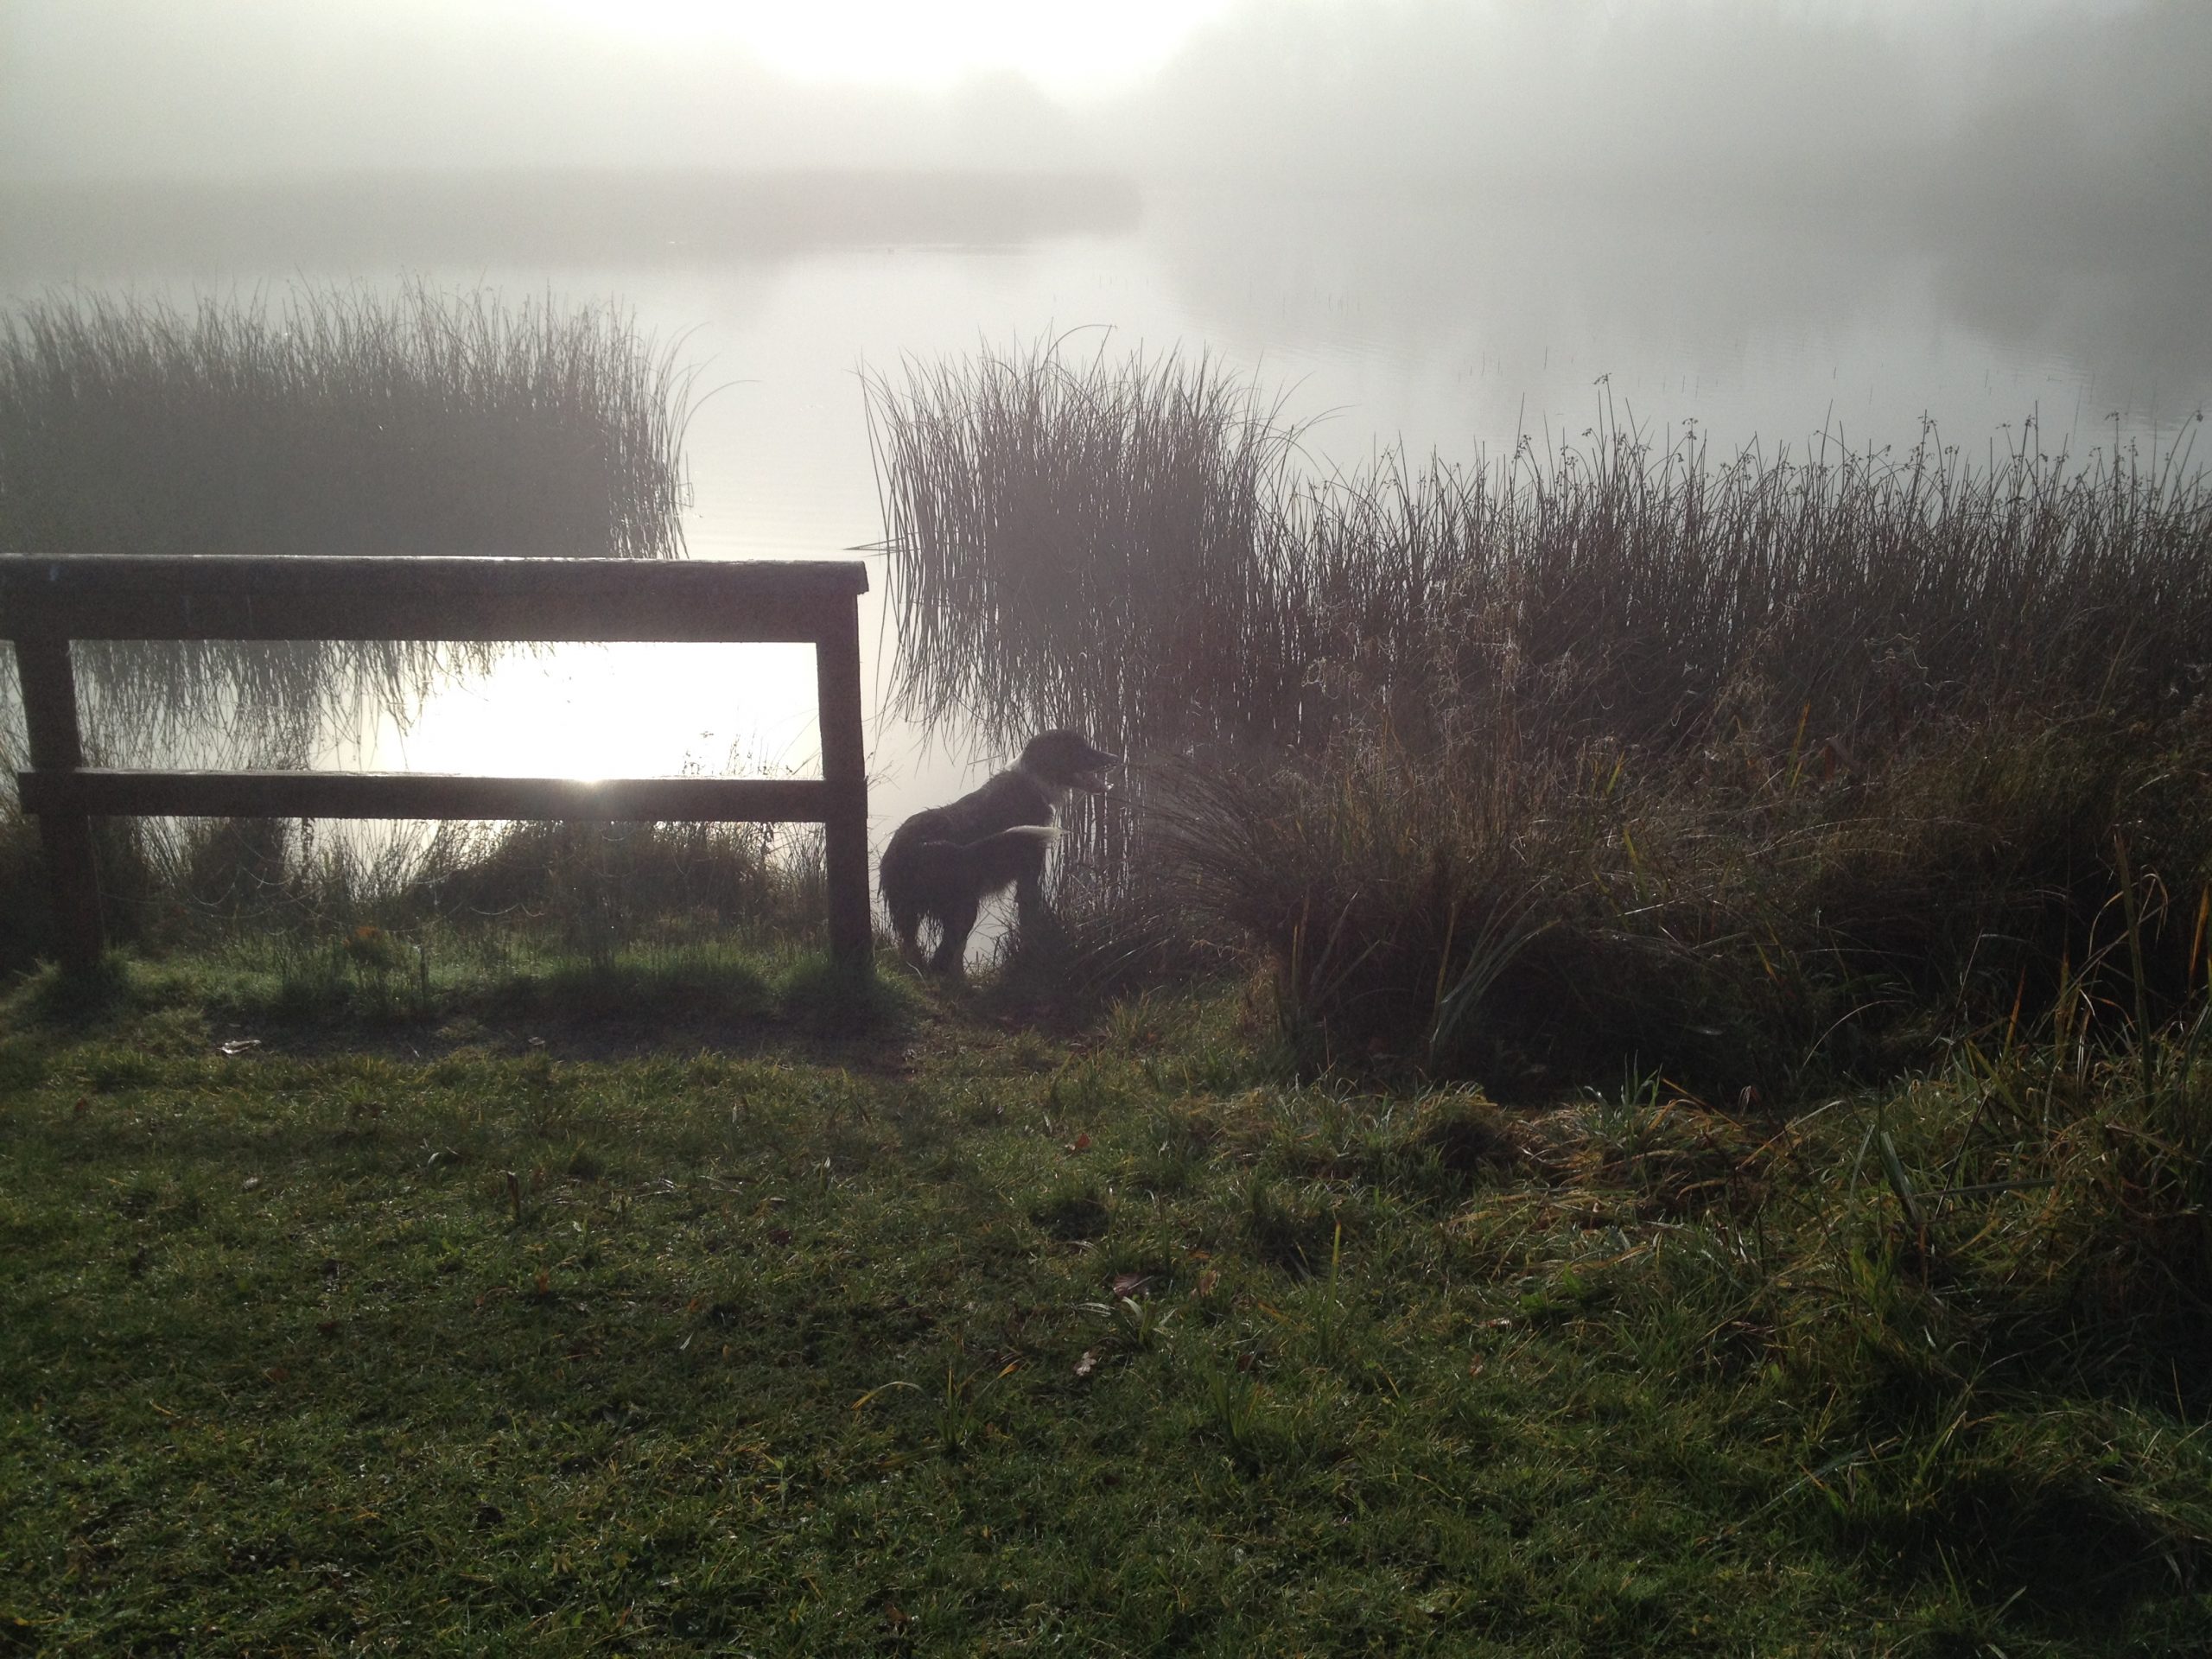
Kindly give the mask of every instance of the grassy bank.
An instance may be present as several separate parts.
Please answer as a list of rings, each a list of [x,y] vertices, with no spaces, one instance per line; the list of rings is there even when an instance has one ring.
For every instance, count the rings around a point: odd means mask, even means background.
[[[1283,1029],[1318,1068],[1372,1060],[1510,1084],[1660,1069],[1713,1091],[1781,1094],[1928,1061],[1945,1041],[2041,1017],[2069,995],[2155,1028],[2177,1014],[2202,981],[2212,823],[2212,495],[2186,448],[2046,455],[2028,429],[2016,450],[1974,463],[1928,435],[1910,452],[1711,454],[1694,439],[1663,450],[1608,418],[1576,448],[1529,443],[1491,466],[1385,461],[1355,477],[1316,478],[1265,395],[1209,363],[1038,350],[915,367],[869,388],[908,705],[947,718],[977,709],[1009,748],[1036,726],[1073,724],[1138,757],[1122,803],[1088,805],[1071,837],[1093,957],[1111,963],[1256,946],[1272,961]]]
[[[981,1001],[893,988],[855,1005],[829,979],[728,960],[700,974],[732,991],[678,1042],[607,1042],[624,1028],[573,1000],[509,1013],[449,987],[393,1042],[337,1001],[282,1010],[226,969],[124,969],[96,1013],[35,981],[0,1011],[0,1217],[9,1318],[0,1328],[0,1637],[28,1651],[867,1651],[2167,1653],[2212,1635],[2212,1473],[2202,1431],[2205,1067],[2193,1044],[2133,1053],[2047,1029],[1891,1091],[1752,1115],[1646,1080],[1507,1115],[1470,1090],[1296,1085],[1249,995],[1141,999],[1054,1037],[1007,1027]]]
[[[353,841],[293,820],[109,821],[99,824],[104,912],[111,940],[148,954],[238,955],[257,963],[280,962],[305,983],[351,974],[368,983],[400,982],[431,960],[497,961],[515,952],[569,954],[603,965],[623,949],[662,947],[750,931],[804,942],[817,933],[826,904],[818,831],[788,826],[588,823],[410,827],[374,842]],[[0,971],[23,973],[51,949],[43,868],[33,820],[0,814],[0,890],[18,896],[0,915]]]

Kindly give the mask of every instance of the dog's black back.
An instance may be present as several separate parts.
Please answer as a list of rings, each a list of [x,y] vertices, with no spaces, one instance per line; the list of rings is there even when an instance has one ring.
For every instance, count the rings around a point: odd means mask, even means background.
[[[916,960],[919,925],[925,918],[938,920],[942,935],[930,963],[936,971],[957,974],[962,969],[966,944],[982,899],[1014,886],[1021,921],[1027,924],[1041,903],[1043,874],[1053,830],[1055,794],[1069,787],[1099,788],[1098,772],[1119,760],[1071,731],[1043,733],[1026,747],[1020,763],[948,805],[916,813],[899,826],[887,846],[880,865],[880,888],[904,956]]]

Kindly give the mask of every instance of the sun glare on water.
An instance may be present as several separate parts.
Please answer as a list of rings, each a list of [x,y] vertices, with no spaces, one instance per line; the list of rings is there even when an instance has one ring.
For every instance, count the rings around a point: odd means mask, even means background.
[[[679,774],[819,775],[811,646],[617,645],[563,648],[558,654],[513,653],[483,677],[443,684],[404,730],[387,723],[364,756],[343,761],[379,769],[601,780]],[[665,711],[663,718],[640,717],[640,709]]]

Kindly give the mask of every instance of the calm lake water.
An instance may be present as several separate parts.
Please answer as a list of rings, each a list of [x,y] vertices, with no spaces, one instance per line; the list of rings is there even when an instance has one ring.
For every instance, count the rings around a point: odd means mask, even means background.
[[[881,535],[859,373],[1070,334],[1071,348],[1206,353],[1255,375],[1291,419],[1314,421],[1306,445],[1317,468],[1357,466],[1390,446],[1465,461],[1510,453],[1518,436],[1578,443],[1605,404],[1663,442],[1695,428],[1717,457],[1755,443],[1768,455],[1821,442],[1910,448],[1927,421],[1972,457],[2016,443],[2031,418],[2045,449],[2170,445],[2212,397],[2212,336],[2202,327],[2202,280],[2192,251],[2096,246],[2035,253],[1864,224],[1681,225],[1659,214],[1498,214],[1458,195],[1416,191],[1352,200],[1178,187],[1073,202],[1066,212],[843,217],[817,233],[787,225],[751,244],[741,227],[709,237],[489,235],[480,248],[450,222],[419,238],[400,219],[353,236],[239,210],[212,237],[171,233],[213,219],[179,207],[150,246],[117,229],[0,232],[0,296],[27,297],[65,284],[189,296],[336,280],[383,286],[417,274],[435,284],[621,302],[696,372],[702,401],[690,425],[689,553],[704,558],[847,556]],[[817,756],[805,648],[565,647],[440,690],[410,722],[333,736],[326,765],[581,777],[683,770],[810,773]],[[868,723],[876,835],[1002,760],[952,734],[931,741],[876,695]],[[880,557],[863,620],[864,672],[880,688],[888,649]]]

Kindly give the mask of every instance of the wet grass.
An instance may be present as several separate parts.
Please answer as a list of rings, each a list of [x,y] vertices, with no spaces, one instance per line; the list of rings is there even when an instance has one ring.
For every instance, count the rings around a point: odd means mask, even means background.
[[[1644,1079],[1509,1112],[1471,1090],[1292,1082],[1265,1022],[1239,991],[1138,998],[1057,1038],[1001,1022],[984,994],[904,989],[869,1033],[757,1021],[621,1056],[532,1047],[493,1014],[454,1027],[422,1056],[326,1046],[318,1024],[264,1010],[260,1046],[224,1052],[227,969],[118,967],[105,1011],[56,1020],[52,988],[18,993],[0,1019],[0,1214],[10,1318],[0,1330],[0,1631],[37,1652],[404,1647],[411,1651],[1027,1651],[1042,1645],[1205,1652],[2172,1652],[2212,1635],[2201,1324],[2173,1317],[2202,1294],[2203,1064],[2185,1036],[2145,1056],[2050,1026],[1892,1090],[1746,1112]],[[786,1013],[822,993],[786,976]]]
[[[315,823],[275,820],[107,820],[98,823],[104,914],[110,938],[150,955],[241,953],[256,962],[279,959],[333,974],[413,972],[429,960],[503,960],[516,952],[567,952],[603,965],[627,949],[672,945],[747,931],[804,941],[817,931],[826,909],[818,830],[747,824],[536,823],[420,826],[368,842],[318,832]],[[35,822],[0,804],[1,969],[20,972],[55,954]]]

